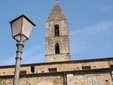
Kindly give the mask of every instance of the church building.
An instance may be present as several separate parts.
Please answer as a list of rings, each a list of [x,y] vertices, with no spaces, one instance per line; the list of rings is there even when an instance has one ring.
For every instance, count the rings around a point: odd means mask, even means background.
[[[113,58],[103,58],[97,59],[79,60],[71,60],[70,51],[69,35],[68,30],[68,25],[67,20],[62,10],[59,5],[58,1],[56,0],[56,2],[46,22],[46,26],[45,45],[45,63],[40,63],[26,64],[22,64],[20,68],[20,74],[19,85],[113,85]],[[7,66],[0,66],[0,85],[13,85],[14,70],[15,66],[16,65],[9,65]]]

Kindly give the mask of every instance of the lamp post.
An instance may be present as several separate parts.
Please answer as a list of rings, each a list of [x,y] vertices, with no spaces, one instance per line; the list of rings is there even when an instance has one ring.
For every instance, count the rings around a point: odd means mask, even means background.
[[[10,24],[11,24],[12,36],[17,42],[16,47],[17,45],[16,59],[15,57],[16,61],[15,66],[15,71],[14,76],[13,85],[18,85],[19,81],[20,69],[21,57],[22,53],[22,49],[24,46],[24,42],[29,39],[30,36],[33,28],[34,28],[35,24],[31,21],[24,15],[22,15],[17,18],[11,21]]]

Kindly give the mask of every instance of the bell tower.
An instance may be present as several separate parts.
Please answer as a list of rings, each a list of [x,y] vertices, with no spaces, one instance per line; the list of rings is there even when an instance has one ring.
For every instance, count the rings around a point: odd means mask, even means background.
[[[59,5],[57,0],[56,1],[56,2],[46,22],[46,32],[45,41],[46,39],[45,43],[46,41],[45,46],[45,61],[48,62],[53,62],[66,61],[70,61],[70,47],[69,42],[68,31],[68,27],[66,18],[63,13],[62,10]]]

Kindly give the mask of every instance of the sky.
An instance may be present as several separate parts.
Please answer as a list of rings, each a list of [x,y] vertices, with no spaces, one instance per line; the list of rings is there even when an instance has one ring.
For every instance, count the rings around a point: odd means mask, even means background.
[[[82,60],[87,59],[104,58],[113,57],[113,0],[58,0],[59,4],[62,9],[64,14],[66,17],[68,21],[69,37],[70,42],[70,46],[71,60]],[[29,40],[25,42],[23,50],[22,59],[21,63],[23,64],[36,63],[40,63],[45,62],[45,33],[46,21],[56,1],[57,0],[0,0],[0,66],[7,65],[13,65],[15,64],[16,50],[17,50],[16,45],[16,41],[12,38],[11,29],[9,22],[14,19],[23,14],[24,14],[32,21],[36,24],[36,25],[33,30],[31,36]]]

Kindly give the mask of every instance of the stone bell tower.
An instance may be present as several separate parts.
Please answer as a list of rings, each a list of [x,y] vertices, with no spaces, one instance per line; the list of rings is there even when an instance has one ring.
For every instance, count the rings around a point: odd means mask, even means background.
[[[70,61],[70,47],[69,42],[68,31],[68,27],[66,18],[63,13],[62,10],[59,5],[57,0],[56,1],[56,2],[46,22],[46,34],[45,41],[46,39],[45,43],[46,41],[45,48],[45,61],[48,62],[53,62],[66,61]]]

